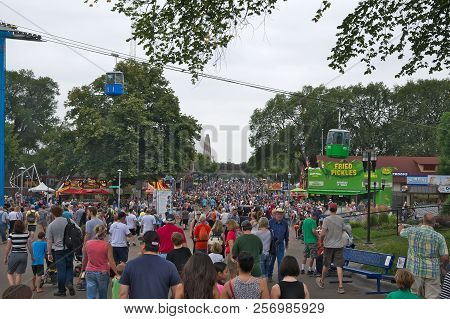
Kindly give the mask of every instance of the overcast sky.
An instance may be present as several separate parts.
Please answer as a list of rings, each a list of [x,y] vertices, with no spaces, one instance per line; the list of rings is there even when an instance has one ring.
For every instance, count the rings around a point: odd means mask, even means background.
[[[335,1],[320,23],[312,23],[312,18],[321,1],[280,0],[277,11],[265,20],[254,20],[254,28],[247,28],[229,47],[219,67],[208,66],[206,72],[221,76],[288,90],[298,90],[305,85],[318,85],[328,83],[340,74],[328,68],[326,59],[335,43],[336,28],[342,20],[357,4],[355,0]],[[182,112],[194,116],[204,127],[204,133],[210,133],[214,159],[221,161],[232,161],[236,163],[246,161],[252,152],[248,144],[248,123],[254,109],[263,107],[265,103],[273,94],[253,89],[205,79],[193,86],[188,75],[165,71],[166,76],[179,99]],[[130,53],[130,45],[125,41],[130,35],[130,21],[124,16],[109,11],[110,6],[103,1],[91,9],[81,0],[0,0],[0,20],[21,26],[42,30],[57,35],[126,53]],[[7,41],[7,66],[8,70],[31,69],[39,76],[49,76],[59,83],[61,93],[58,114],[62,118],[65,113],[63,104],[69,89],[88,83],[106,71],[114,69],[114,59],[83,51],[79,52],[98,66],[91,63],[68,48],[52,43],[30,43],[18,41]],[[431,78],[425,71],[419,72],[413,77],[394,78],[401,66],[395,58],[385,63],[377,63],[377,70],[371,75],[363,75],[364,67],[361,63],[332,82],[327,86],[347,85],[382,81],[389,86],[405,83],[408,79]],[[17,10],[23,17],[3,6],[2,2]],[[434,78],[444,78],[443,72],[432,76]],[[137,56],[145,57],[138,47]]]

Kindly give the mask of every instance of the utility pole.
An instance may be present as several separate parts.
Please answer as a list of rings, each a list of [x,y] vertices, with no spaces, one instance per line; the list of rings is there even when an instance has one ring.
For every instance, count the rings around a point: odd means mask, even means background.
[[[6,39],[20,40],[42,42],[41,36],[34,34],[18,31],[16,26],[0,22],[0,206],[4,206],[4,201],[5,161],[5,128],[6,88]]]

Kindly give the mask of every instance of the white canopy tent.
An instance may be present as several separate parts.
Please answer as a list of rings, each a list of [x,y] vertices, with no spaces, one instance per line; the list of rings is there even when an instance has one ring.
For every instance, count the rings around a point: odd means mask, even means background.
[[[41,183],[37,186],[29,189],[28,191],[31,192],[37,193],[42,192],[53,193],[55,190],[49,187],[42,182],[39,182]]]

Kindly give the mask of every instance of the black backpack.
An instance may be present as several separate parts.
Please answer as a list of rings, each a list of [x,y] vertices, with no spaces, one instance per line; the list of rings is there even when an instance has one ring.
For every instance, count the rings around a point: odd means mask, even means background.
[[[70,250],[75,253],[77,253],[81,250],[83,243],[82,233],[80,229],[76,227],[75,223],[73,223],[70,219],[66,218],[68,223],[65,228],[64,231],[63,243],[64,247]]]
[[[272,229],[269,229],[269,230],[271,234],[271,240],[269,250],[269,254],[273,256],[276,256],[277,250],[278,242],[274,234]]]

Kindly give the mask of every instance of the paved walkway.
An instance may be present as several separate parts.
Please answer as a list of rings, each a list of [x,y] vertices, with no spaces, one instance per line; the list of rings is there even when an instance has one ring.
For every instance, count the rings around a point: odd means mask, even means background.
[[[375,290],[376,284],[375,280],[367,280],[355,275],[351,278],[345,278],[345,280],[351,280],[351,283],[344,283],[345,294],[341,295],[337,293],[337,283],[329,283],[338,279],[330,277],[326,281],[326,285],[325,289],[319,289],[315,283],[315,277],[306,275],[302,275],[298,278],[307,285],[310,292],[311,298],[332,299],[365,299],[370,298],[383,299],[386,295],[367,295],[366,292]],[[4,258],[4,251],[5,245],[0,245],[0,276],[2,276],[0,280],[0,294],[7,288],[8,284],[6,277],[7,267],[3,262]],[[297,257],[300,264],[304,245],[293,237],[292,231],[290,245],[287,254]],[[54,299],[53,293],[56,291],[56,287],[46,284],[43,288],[45,292],[33,295],[35,299]],[[23,283],[31,286],[31,280],[32,276],[31,267],[31,260],[29,260],[27,271],[23,278]],[[65,299],[86,299],[86,293],[77,291],[76,295],[72,297],[68,295]],[[139,247],[130,247],[130,260],[139,254]],[[386,289],[390,290],[394,289],[392,285],[386,284]],[[274,273],[274,278],[277,278],[276,267]],[[192,241],[189,242],[190,248],[192,248]],[[272,286],[273,282],[268,285]],[[187,232],[185,237],[188,237]]]

